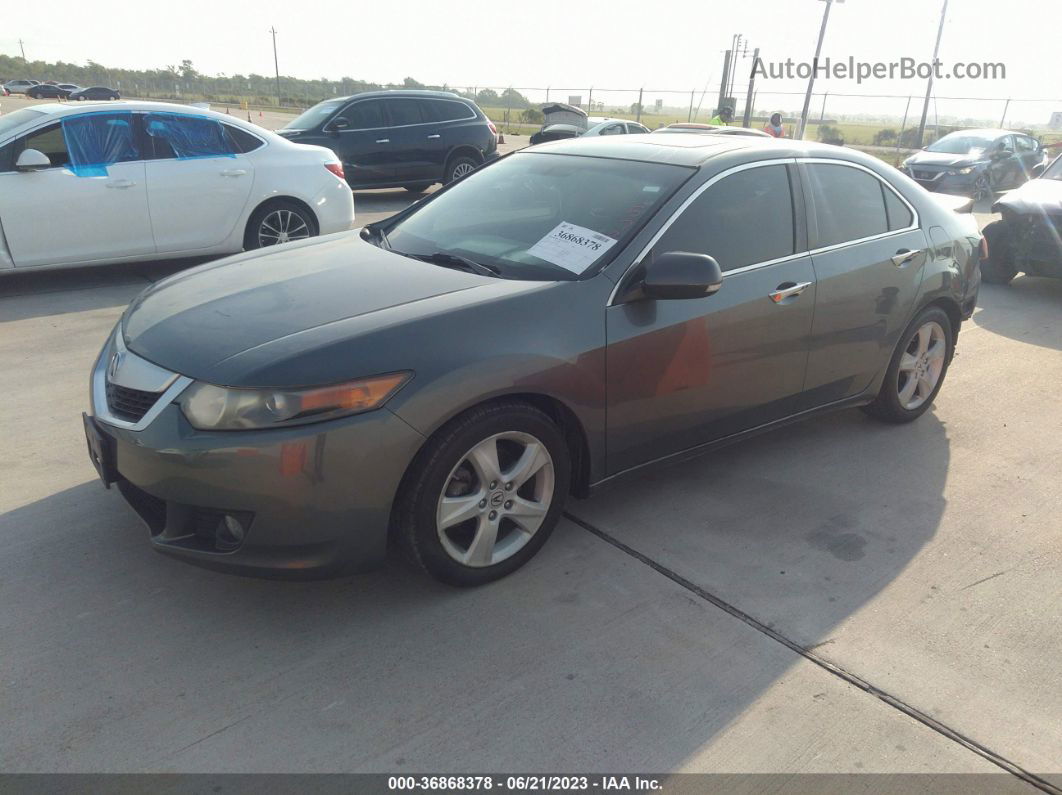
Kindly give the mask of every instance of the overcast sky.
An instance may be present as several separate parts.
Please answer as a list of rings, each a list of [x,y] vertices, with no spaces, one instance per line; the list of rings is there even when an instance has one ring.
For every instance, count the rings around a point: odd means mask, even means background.
[[[669,89],[688,90],[719,82],[722,56],[734,33],[743,33],[767,60],[811,60],[824,6],[823,0],[749,0],[719,3],[688,0],[590,3],[555,0],[507,2],[413,0],[391,3],[355,3],[326,0],[298,4],[268,0],[251,3],[193,0],[174,5],[143,4],[141,14],[126,0],[96,0],[87,14],[84,3],[55,0],[47,14],[9,14],[0,33],[0,50],[15,56],[22,37],[28,58],[80,62],[91,59],[113,67],[154,68],[190,59],[202,73],[273,73],[270,25],[277,26],[281,73],[302,77],[350,77],[392,83],[410,75],[423,82],[465,86],[492,85]],[[938,83],[937,95],[963,97],[1034,97],[1061,101],[1025,107],[1034,119],[1062,108],[1058,50],[1062,5],[1031,0],[950,0],[941,53],[943,62],[1003,62],[1007,80],[954,80]],[[848,0],[833,5],[823,55],[874,62],[909,57],[930,60],[940,9],[937,0]],[[817,81],[816,90],[856,93],[922,94],[926,81],[877,80],[858,85],[853,81]],[[773,81],[760,81],[761,96],[768,91],[802,91],[806,81]],[[903,111],[904,101],[868,100],[860,104],[870,110]],[[940,114],[982,106],[941,103]],[[800,98],[777,98],[778,107],[800,107]],[[751,62],[746,60],[738,83],[741,94]]]

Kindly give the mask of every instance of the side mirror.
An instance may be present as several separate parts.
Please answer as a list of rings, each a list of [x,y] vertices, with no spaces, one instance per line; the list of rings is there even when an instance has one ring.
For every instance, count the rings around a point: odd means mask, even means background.
[[[637,289],[641,296],[631,296],[662,300],[687,299],[701,298],[715,293],[721,288],[723,281],[722,269],[714,258],[704,254],[677,251],[655,255],[645,264],[642,279]]]
[[[333,120],[329,125],[329,131],[340,131],[350,128],[350,121],[343,117],[340,117]]]
[[[53,167],[48,156],[38,150],[32,149],[26,149],[18,156],[15,166],[17,171],[25,172],[37,171]]]

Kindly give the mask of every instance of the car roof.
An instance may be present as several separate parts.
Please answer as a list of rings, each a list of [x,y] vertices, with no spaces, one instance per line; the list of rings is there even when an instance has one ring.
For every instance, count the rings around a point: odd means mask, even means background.
[[[460,96],[454,92],[423,89],[393,89],[387,90],[366,91],[343,97],[339,97],[321,101],[345,101],[355,99],[396,96],[451,99],[468,102],[474,101]]]
[[[709,135],[691,132],[665,135],[643,134],[585,137],[548,142],[536,145],[528,152],[537,152],[663,163],[691,167],[700,167],[712,160],[728,154],[762,154],[764,159],[821,157],[858,163],[877,162],[875,158],[852,149],[814,142],[766,137],[734,135]]]
[[[222,118],[228,121],[239,121],[236,117],[197,107],[175,103],[121,100],[113,101],[84,101],[76,104],[60,103],[50,103],[28,106],[28,109],[48,114],[54,117],[60,117],[95,112],[144,111],[167,112],[218,118]]]
[[[201,108],[174,103],[143,101],[118,100],[116,101],[91,101],[72,103],[45,103],[29,106],[25,109],[40,112],[56,119],[88,113],[112,113],[120,111],[164,112],[215,119],[238,127],[270,140],[284,140],[264,128],[235,116]],[[23,130],[41,122],[40,117],[15,129]],[[10,133],[18,134],[16,130],[11,130]]]
[[[973,128],[969,129],[956,130],[946,135],[975,135],[994,138],[1006,135],[1024,135],[1024,133],[998,128]]]

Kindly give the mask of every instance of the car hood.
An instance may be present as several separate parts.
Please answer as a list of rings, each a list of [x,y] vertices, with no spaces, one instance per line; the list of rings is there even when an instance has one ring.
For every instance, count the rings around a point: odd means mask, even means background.
[[[476,275],[414,260],[379,248],[359,238],[358,233],[344,233],[239,255],[176,274],[155,284],[136,298],[125,313],[122,326],[127,348],[161,367],[193,378],[230,386],[292,386],[329,382],[328,372],[309,372],[298,361],[305,353],[371,334],[382,327],[413,323],[420,318],[532,288],[543,283],[511,281]]]
[[[906,165],[952,167],[969,165],[986,159],[976,154],[954,154],[923,151],[914,154],[906,160]]]
[[[1004,209],[1020,214],[1039,213],[1053,215],[1062,215],[1062,181],[1052,179],[1038,178],[1029,181],[1019,188],[1009,192],[997,201],[992,208],[995,213]]]

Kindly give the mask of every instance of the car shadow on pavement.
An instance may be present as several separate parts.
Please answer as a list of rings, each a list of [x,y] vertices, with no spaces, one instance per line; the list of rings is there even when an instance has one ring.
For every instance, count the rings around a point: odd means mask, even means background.
[[[1008,285],[1002,286],[983,284],[978,299],[978,308],[972,319],[973,324],[988,331],[1016,340],[1038,346],[1062,350],[1062,279],[1055,279],[1020,275]]]
[[[538,557],[518,573],[485,588],[452,590],[391,561],[380,571],[331,581],[281,582],[217,574],[169,559],[150,550],[145,530],[117,494],[89,481],[0,515],[0,620],[8,714],[26,716],[5,750],[9,770],[414,771],[447,772],[582,769],[677,769],[688,763],[791,671],[799,657],[574,524],[564,521]],[[828,643],[835,628],[889,585],[934,534],[941,515],[949,453],[945,426],[931,413],[909,427],[887,428],[849,411],[792,427],[681,465],[661,468],[568,507],[578,516],[808,647]],[[794,704],[800,715],[826,706]]]
[[[0,322],[28,319],[123,305],[152,283],[173,274],[212,260],[201,257],[168,261],[126,263],[107,266],[79,267],[0,272],[0,301],[5,301],[0,312]]]
[[[803,647],[822,648],[826,657],[832,632],[889,585],[935,534],[945,507],[944,491],[950,456],[946,427],[931,411],[912,424],[896,426],[880,423],[854,409],[797,424],[688,462],[660,468],[632,482],[620,484],[570,508],[571,513],[667,567]]]

